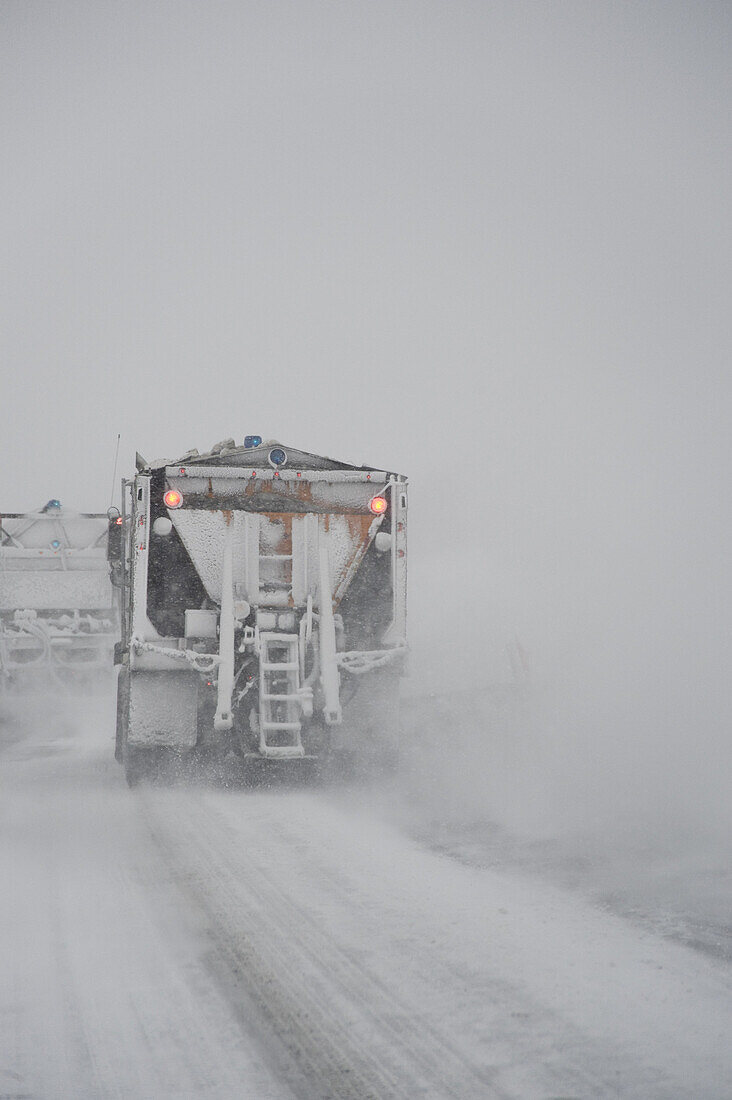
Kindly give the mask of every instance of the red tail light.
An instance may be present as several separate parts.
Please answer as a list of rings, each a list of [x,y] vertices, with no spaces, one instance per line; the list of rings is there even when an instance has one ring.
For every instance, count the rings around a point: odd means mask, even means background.
[[[172,509],[179,508],[183,502],[182,494],[178,490],[170,489],[164,495],[163,499],[166,506]]]
[[[385,497],[381,496],[374,496],[369,503],[369,508],[374,515],[383,515],[387,509],[387,501]]]

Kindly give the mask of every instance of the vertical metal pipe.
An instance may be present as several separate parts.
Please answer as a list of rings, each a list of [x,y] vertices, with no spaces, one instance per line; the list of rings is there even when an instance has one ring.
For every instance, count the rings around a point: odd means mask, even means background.
[[[324,522],[319,528],[319,586],[320,590],[319,609],[320,673],[325,700],[324,715],[327,725],[341,724],[342,715],[339,697],[340,680],[336,660],[336,648],[335,627],[333,611],[328,542],[328,535]]]
[[[214,729],[219,730],[232,729],[231,701],[234,681],[234,627],[233,580],[232,511],[224,511],[225,532],[224,536],[219,634],[219,654],[217,708],[214,720]]]

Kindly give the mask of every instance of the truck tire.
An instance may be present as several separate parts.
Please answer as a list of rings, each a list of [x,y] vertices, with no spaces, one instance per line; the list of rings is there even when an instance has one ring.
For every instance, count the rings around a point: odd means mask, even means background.
[[[161,778],[161,770],[164,765],[163,753],[158,748],[132,747],[126,744],[123,756],[123,760],[126,783],[131,788],[137,787],[142,781],[152,781]]]
[[[339,742],[337,752],[348,771],[365,776],[394,772],[399,766],[400,750],[399,679],[394,670],[388,668],[367,674],[359,678],[358,688],[348,705],[344,707],[343,726],[332,731]]]
[[[119,669],[117,687],[116,729],[115,746],[115,758],[121,765],[124,761],[124,746],[126,742],[129,721],[130,682],[129,668],[124,666]]]
[[[117,719],[115,749],[115,759],[123,765],[127,785],[131,788],[136,787],[142,780],[156,778],[159,774],[161,751],[156,747],[130,746],[128,737],[130,712],[130,673],[128,668],[122,667],[119,673],[117,699]]]
[[[125,777],[128,787],[132,788],[136,787],[147,774],[146,763],[143,758],[144,754],[144,750],[134,750],[125,745],[125,750],[123,754],[123,762]]]

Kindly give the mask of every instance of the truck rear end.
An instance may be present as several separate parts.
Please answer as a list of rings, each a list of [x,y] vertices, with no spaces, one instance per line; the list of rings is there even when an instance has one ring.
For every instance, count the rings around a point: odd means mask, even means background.
[[[58,686],[82,677],[85,684],[111,670],[113,648],[119,629],[116,595],[110,582],[107,554],[108,516],[101,514],[72,512],[53,499],[37,512],[4,514],[0,519],[0,684],[35,690],[47,683]]]
[[[127,486],[119,569],[127,599],[120,649],[117,752],[131,783],[153,768],[161,753],[180,755],[235,752],[244,759],[267,762],[321,760],[338,751],[386,759],[394,756],[398,735],[398,684],[406,652],[406,576],[407,486],[404,476],[370,467],[358,467],[255,439],[238,448],[230,440],[207,455],[190,453],[177,462],[141,467]]]

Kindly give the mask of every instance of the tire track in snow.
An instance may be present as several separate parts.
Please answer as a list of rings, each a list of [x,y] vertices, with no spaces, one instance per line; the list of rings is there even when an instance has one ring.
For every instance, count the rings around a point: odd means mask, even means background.
[[[242,836],[233,833],[206,804],[205,796],[188,790],[184,809],[158,790],[145,795],[145,810],[152,833],[173,868],[178,887],[208,914],[219,970],[223,961],[232,971],[221,976],[237,1011],[252,1026],[251,1011],[258,1011],[266,1027],[259,1030],[296,1095],[313,1100],[406,1100],[413,1097],[498,1100],[509,1095],[491,1084],[488,1071],[477,1068],[417,1012],[414,1005],[389,988],[339,944],[334,943],[300,903],[280,887],[262,864],[242,856]],[[285,843],[274,828],[269,839],[275,847]]]
[[[24,729],[18,750],[0,760],[1,816],[0,877],[6,888],[0,894],[0,1093],[52,1100],[105,1100],[150,1097],[160,1100],[195,1096],[221,1100],[240,1095],[281,1100],[293,1096],[269,1075],[250,1036],[231,1018],[230,1007],[199,958],[199,931],[181,916],[182,904],[111,755],[107,738],[100,739],[95,729],[79,737],[60,719]]]

